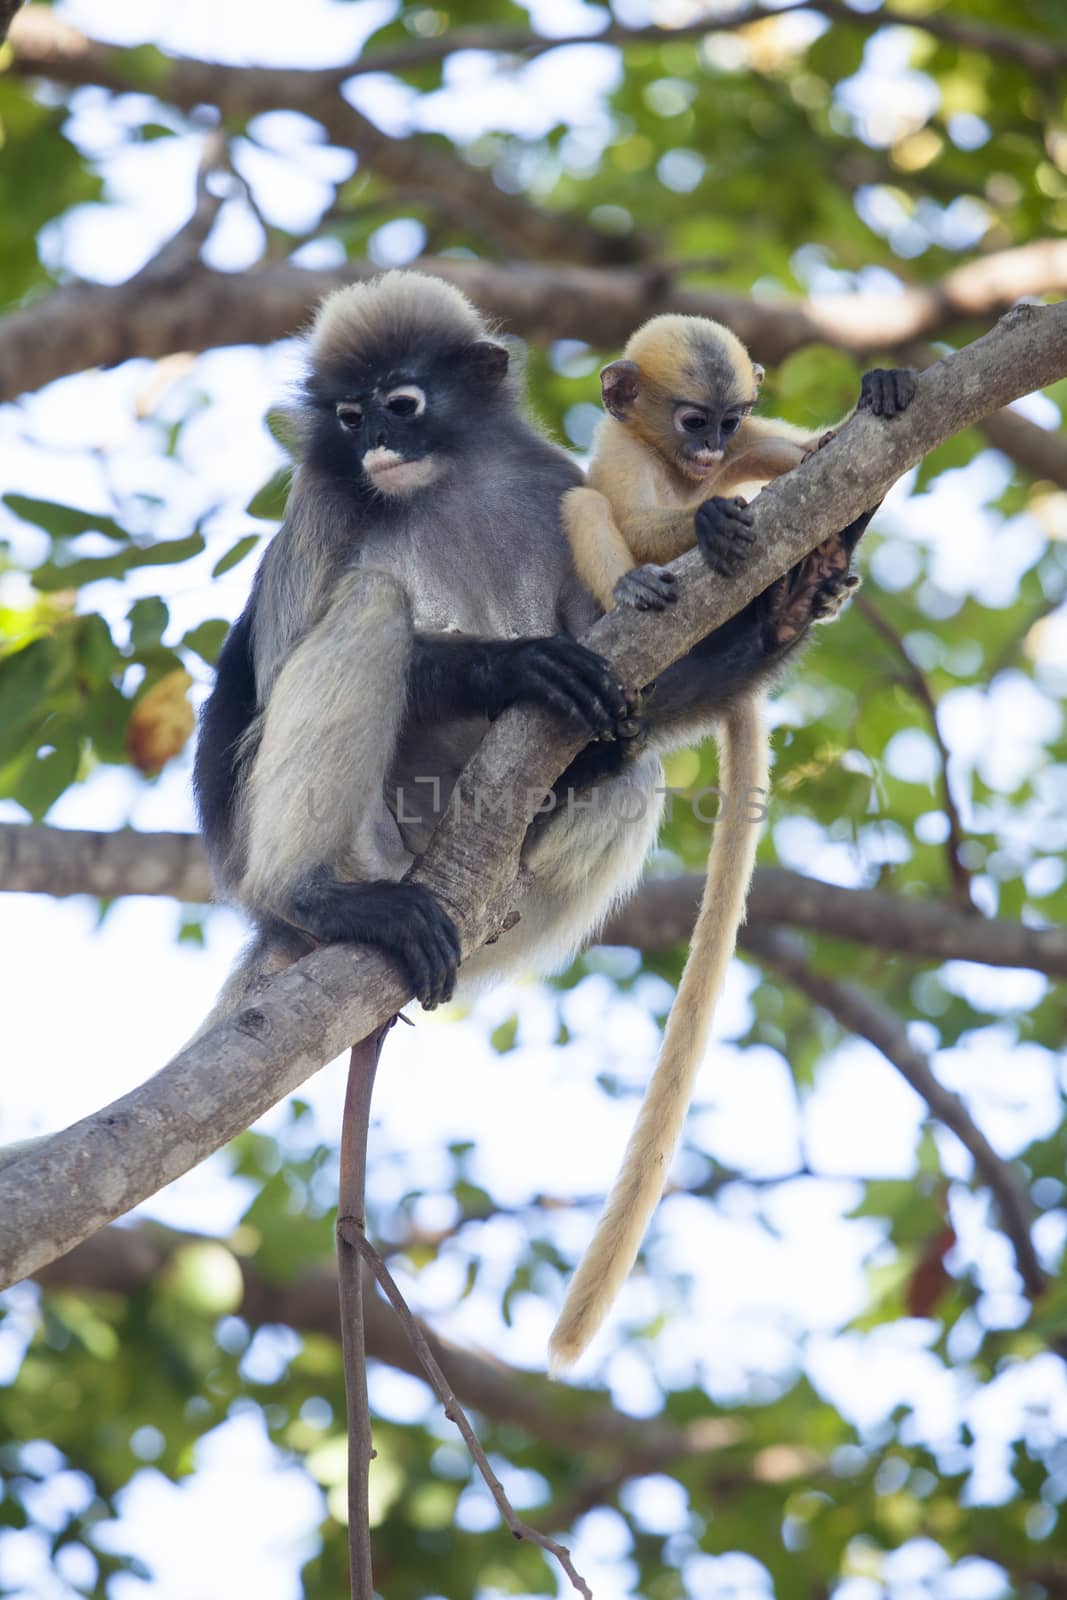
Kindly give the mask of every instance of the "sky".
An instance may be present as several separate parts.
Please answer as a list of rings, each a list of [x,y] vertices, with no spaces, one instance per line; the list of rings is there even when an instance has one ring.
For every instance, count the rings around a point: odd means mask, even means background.
[[[714,1207],[676,1196],[661,1209],[653,1258],[687,1274],[687,1315],[673,1320],[669,1347],[638,1355],[605,1335],[576,1375],[609,1383],[618,1403],[640,1413],[659,1408],[661,1382],[701,1381],[724,1403],[791,1369],[798,1335],[805,1336],[805,1368],[821,1391],[872,1430],[903,1399],[914,1405],[916,1435],[950,1447],[962,1417],[980,1433],[973,1495],[995,1499],[1007,1492],[1005,1442],[1031,1412],[1067,1429],[1067,1388],[1060,1365],[1033,1361],[976,1392],[931,1355],[929,1324],[910,1322],[862,1338],[835,1331],[866,1302],[865,1260],[879,1239],[873,1225],[841,1220],[860,1193],[852,1175],[909,1176],[924,1107],[870,1046],[848,1042],[823,1067],[816,1094],[800,1108],[784,1061],[773,1050],[732,1048],[747,1026],[754,969],[734,963],[691,1120],[693,1138],[726,1164],[769,1179],[807,1162],[825,1177],[784,1183],[770,1194],[731,1185]],[[629,1130],[635,1099],[606,1099],[596,1081],[606,1069],[637,1090],[655,1056],[667,986],[647,976],[626,996],[595,972],[562,997],[535,983],[502,985],[466,1013],[427,1017],[392,1034],[376,1094],[371,1184],[378,1205],[449,1175],[447,1141],[474,1139],[473,1176],[503,1201],[521,1204],[533,1191],[595,1194],[608,1188]],[[85,591],[81,602],[120,622],[136,594],[156,592],[163,571],[174,639],[205,616],[236,615],[246,596],[252,561],[213,581],[210,567],[251,525],[242,508],[280,460],[262,420],[264,394],[280,395],[299,368],[290,342],[269,350],[229,349],[156,369],[144,362],[62,381],[0,412],[6,489],[93,506],[154,492],[167,502],[155,531],[177,536],[209,505],[208,550],[196,561]],[[101,920],[95,902],[0,895],[7,1059],[0,1138],[61,1127],[130,1089],[165,1062],[202,1019],[243,937],[239,918],[223,909],[209,915],[204,949],[176,942],[182,911],[171,900],[122,900]],[[212,1600],[222,1591],[293,1600],[321,1506],[317,1487],[276,1458],[254,1416],[243,1414],[204,1440],[194,1477],[177,1487],[146,1466],[127,1492],[111,1538],[155,1567],[155,1579],[115,1585],[117,1600]],[[190,205],[199,145],[193,137],[124,145],[129,106],[88,89],[75,96],[70,129],[107,177],[105,203],[81,207],[48,232],[48,259],[85,276],[120,282],[179,226]],[[601,98],[621,70],[615,51],[592,47],[552,54],[509,76],[474,54],[451,62],[442,91],[422,99],[374,74],[352,84],[351,99],[391,133],[417,126],[468,136],[491,124],[535,137],[559,117],[592,155],[609,132]],[[386,0],[350,5],[307,0],[296,31],[250,0],[84,0],[58,9],[99,36],[243,62],[319,66],[348,58],[392,10]],[[982,507],[1005,465],[990,453],[911,501],[901,485],[885,507],[873,575],[890,590],[912,581],[916,549],[932,550],[939,588],[1006,602],[1043,532],[1025,516],[1005,526]],[[546,1296],[524,1295],[508,1328],[491,1305],[522,1241],[521,1222],[499,1217],[464,1236],[484,1264],[485,1290],[452,1307],[464,1260],[452,1253],[404,1285],[441,1330],[540,1370],[555,1307]],[[1008,1154],[1055,1125],[1062,1082],[1046,1053],[1018,1051],[1011,1030],[990,1028],[936,1060],[943,1079],[961,1090],[998,1149]],[[1007,784],[1034,766],[1057,709],[1025,680],[1006,675],[990,702],[962,688],[944,700],[944,726],[956,771]],[[241,142],[237,158],[262,213],[279,226],[306,226],[353,158],[315,142],[306,119],[278,112],[256,120],[257,144]],[[48,820],[61,827],[193,828],[188,755],[150,785],[105,767],[59,802]],[[925,89],[891,41],[875,42],[847,93],[847,106],[873,144],[889,141],[886,116],[917,116]],[[221,1154],[155,1196],[140,1213],[212,1233],[232,1227],[248,1197]],[[1009,1327],[1024,1315],[1004,1242],[990,1232],[984,1199],[969,1196],[957,1205],[960,1259],[979,1261],[987,1321]],[[774,837],[781,861],[841,884],[867,882],[882,845],[832,842],[802,819],[778,816]],[[901,1593],[926,1580],[947,1600],[993,1600],[1001,1580],[987,1562],[939,1572],[937,1551],[916,1540],[892,1559]],[[613,1511],[583,1518],[573,1553],[589,1579],[620,1595],[627,1577],[625,1527]],[[685,1572],[692,1595],[765,1595],[763,1569],[741,1557],[690,1557]],[[214,265],[235,271],[255,259],[262,233],[254,213],[238,196],[226,208],[205,252]],[[1043,978],[953,964],[950,982],[1006,1009],[1040,998]],[[32,1536],[4,1534],[0,1557],[37,1600],[62,1600],[71,1593],[61,1574],[44,1574]],[[301,1089],[313,1110],[307,1136],[334,1141],[344,1085],[337,1062]],[[676,1485],[656,1477],[626,1491],[654,1527],[684,1529],[685,1508]],[[373,1402],[386,1416],[422,1418],[430,1402],[415,1381],[383,1370],[372,1377]],[[930,739],[918,729],[902,733],[887,756],[892,771],[933,779]],[[156,432],[198,392],[207,398],[173,462],[159,457]],[[422,246],[418,224],[392,224],[372,244],[382,265],[403,264]],[[589,25],[596,13],[570,0],[537,0],[535,19],[555,33]],[[663,1286],[638,1277],[626,1289],[615,1326],[639,1323],[659,1306]],[[550,1225],[561,1245],[579,1250],[593,1218],[579,1209]],[[0,1382],[14,1372],[25,1320],[0,1328]],[[1048,668],[1067,674],[1067,628],[1051,626],[1042,640]],[[286,1359],[285,1339],[264,1335],[253,1347],[264,1372]],[[0,511],[0,531],[31,557],[36,534]],[[517,1013],[517,1048],[500,1057],[488,1035]],[[486,1498],[472,1489],[461,1510],[468,1527],[486,1526]],[[802,682],[776,702],[779,723],[804,711]],[[970,1170],[952,1136],[938,1135],[950,1173]],[[845,1600],[871,1600],[871,1580],[859,1575],[837,1593]],[[824,263],[810,264],[814,291],[840,288]],[[1040,398],[1019,407],[1044,426],[1059,419]],[[973,223],[965,210],[944,224],[962,246]],[[54,1507],[79,1487],[70,1473],[50,1484]],[[1052,1260],[1064,1243],[1052,1222],[1038,1242]],[[283,1107],[262,1128],[291,1137]],[[20,1289],[9,1301],[26,1312],[33,1291]],[[561,1013],[571,1039],[555,1043]],[[25,820],[9,803],[0,820]]]

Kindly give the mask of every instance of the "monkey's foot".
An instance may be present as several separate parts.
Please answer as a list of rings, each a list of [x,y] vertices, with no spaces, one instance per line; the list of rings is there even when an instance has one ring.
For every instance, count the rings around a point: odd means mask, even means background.
[[[814,622],[825,623],[834,620],[862,584],[861,576],[854,574],[850,574],[842,578],[827,581],[817,593],[812,604],[811,616]]]
[[[826,622],[834,618],[860,584],[860,579],[850,573],[851,551],[840,535],[833,535],[771,587],[765,635],[768,648],[774,650],[792,643],[803,634],[812,622]]]
[[[516,642],[509,656],[496,665],[502,705],[525,701],[543,705],[595,736],[618,737],[622,726],[631,720],[632,713],[627,693],[613,669],[603,658],[564,634]]]
[[[644,610],[661,610],[678,599],[674,573],[664,566],[645,564],[631,570],[616,583],[613,593],[617,603]]]
[[[732,498],[712,497],[698,508],[695,515],[695,531],[698,546],[707,565],[721,576],[729,577],[739,573],[747,559],[754,540],[753,513],[742,496]]]
[[[871,411],[875,416],[891,418],[906,410],[917,392],[917,374],[911,369],[874,369],[862,376],[860,397],[857,409]]]
[[[428,1010],[449,999],[453,993],[461,952],[458,932],[450,916],[427,888],[408,882],[374,881],[362,884],[341,882],[325,871],[309,876],[292,895],[293,915],[299,926],[324,943],[341,942],[372,945],[382,950],[402,968],[418,1001]]]

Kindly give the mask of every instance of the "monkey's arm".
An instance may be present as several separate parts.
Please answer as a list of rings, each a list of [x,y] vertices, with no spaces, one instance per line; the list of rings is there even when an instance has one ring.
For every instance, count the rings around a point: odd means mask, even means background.
[[[631,714],[623,686],[604,660],[567,635],[513,640],[472,640],[443,635],[416,634],[407,683],[407,712],[419,722],[430,723],[457,716],[485,715],[493,718],[520,700],[543,704],[569,719],[583,722],[592,733],[614,735]]]
[[[570,490],[563,498],[561,507],[564,526],[569,539],[576,570],[582,581],[606,611],[614,607],[616,584],[638,564],[617,524],[608,498],[594,489],[582,487]]]
[[[742,428],[743,439],[735,452],[731,451],[724,462],[722,471],[715,479],[713,485],[715,496],[727,496],[735,492],[741,484],[753,481],[769,481],[787,472],[804,460],[810,446],[805,438],[804,442],[772,432],[763,438],[751,434],[747,430],[765,426],[770,430],[774,425],[761,419],[748,419]]]
[[[238,781],[238,751],[241,740],[256,715],[256,690],[250,643],[252,611],[250,606],[230,629],[218,659],[215,686],[202,711],[194,769],[194,788],[201,825],[211,857],[220,876],[226,877],[224,858],[232,831],[234,804]]]

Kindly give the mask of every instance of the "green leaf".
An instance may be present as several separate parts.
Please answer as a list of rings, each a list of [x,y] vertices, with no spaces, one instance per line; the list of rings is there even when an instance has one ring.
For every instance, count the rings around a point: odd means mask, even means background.
[[[44,592],[81,587],[90,583],[107,579],[119,580],[135,568],[175,564],[188,560],[202,552],[206,546],[203,536],[198,532],[179,539],[160,541],[154,544],[130,546],[112,556],[76,558],[67,562],[47,561],[31,573],[36,586]]]
[[[150,649],[159,647],[170,618],[169,608],[159,597],[147,597],[137,600],[127,614],[131,632],[131,649],[138,658]]]
[[[183,636],[181,643],[183,647],[193,650],[198,655],[209,665],[214,666],[230,626],[224,619],[212,619],[203,622]]]
[[[502,1054],[510,1052],[515,1046],[519,1022],[517,1012],[494,1029],[489,1037],[493,1049]]]
[[[284,517],[290,482],[292,474],[291,468],[287,467],[279,470],[262,486],[252,498],[245,509],[247,514],[261,520],[272,521],[281,521]]]
[[[0,734],[22,727],[30,721],[44,700],[57,659],[57,644],[52,637],[36,639],[25,647],[0,659]]]
[[[212,577],[218,577],[236,567],[253,550],[260,541],[258,534],[244,536],[235,543],[226,554],[218,560],[212,570]]]
[[[48,742],[42,748],[46,753],[31,755],[13,788],[13,798],[29,812],[34,821],[41,821],[51,806],[76,778],[80,757],[80,742],[73,726],[61,724],[53,718],[46,726],[44,734]]]
[[[126,542],[130,536],[111,516],[21,494],[8,493],[3,495],[3,503],[20,519],[40,528],[57,540],[66,540],[88,532],[98,533],[121,542]]]

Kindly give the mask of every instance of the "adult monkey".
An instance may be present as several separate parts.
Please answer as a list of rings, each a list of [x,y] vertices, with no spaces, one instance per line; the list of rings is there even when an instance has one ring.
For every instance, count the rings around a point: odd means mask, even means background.
[[[624,692],[606,663],[575,642],[600,611],[576,577],[560,521],[560,499],[583,478],[567,454],[545,441],[522,416],[507,353],[462,294],[413,272],[339,290],[323,303],[309,338],[309,373],[295,413],[302,446],[285,522],[262,559],[248,605],[227,638],[201,725],[194,777],[202,824],[218,883],[250,913],[257,930],[207,1025],[234,1006],[257,979],[325,941],[376,944],[399,962],[422,1004],[435,1005],[452,993],[459,956],[457,930],[428,891],[402,879],[427,844],[461,770],[494,716],[519,700],[546,704],[589,733],[591,743],[557,787],[602,785],[604,804],[558,808],[528,838],[519,922],[465,962],[464,975],[563,964],[636,880],[659,823],[660,752],[701,739],[738,698],[769,682],[805,628],[818,587],[802,564],[661,676],[638,738]],[[869,513],[839,537],[845,565]]]

